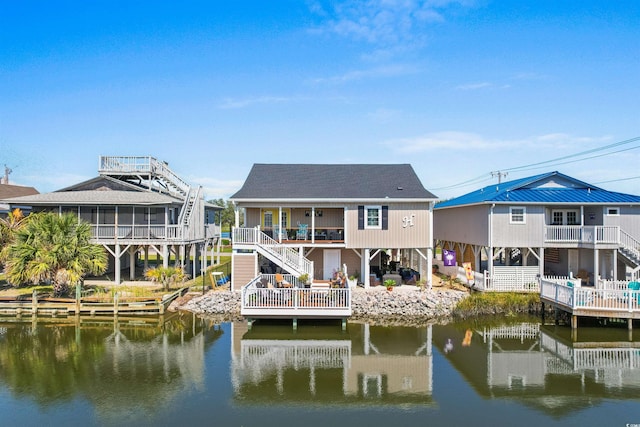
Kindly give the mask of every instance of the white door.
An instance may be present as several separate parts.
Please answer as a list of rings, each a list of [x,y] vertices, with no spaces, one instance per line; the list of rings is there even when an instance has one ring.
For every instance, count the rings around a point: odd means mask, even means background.
[[[334,271],[340,270],[341,256],[341,249],[325,249],[323,252],[323,279],[326,280],[331,279]]]
[[[568,252],[568,271],[569,273],[573,273],[574,278],[578,272],[579,268],[579,251],[575,249],[569,249]]]

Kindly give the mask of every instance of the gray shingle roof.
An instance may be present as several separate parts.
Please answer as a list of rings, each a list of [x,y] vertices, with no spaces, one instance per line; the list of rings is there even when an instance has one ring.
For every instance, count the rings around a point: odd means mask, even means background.
[[[164,205],[172,203],[177,203],[181,204],[182,202],[173,197],[167,195],[154,192],[144,191],[121,191],[115,190],[101,191],[74,191],[54,192],[21,197],[12,198],[4,200],[5,203],[37,206],[58,205],[115,205],[120,204],[143,205]]]
[[[242,188],[231,197],[232,200],[301,199],[320,199],[324,200],[339,199],[365,200],[370,199],[437,199],[437,197],[425,189],[411,165],[407,164],[254,164]]]

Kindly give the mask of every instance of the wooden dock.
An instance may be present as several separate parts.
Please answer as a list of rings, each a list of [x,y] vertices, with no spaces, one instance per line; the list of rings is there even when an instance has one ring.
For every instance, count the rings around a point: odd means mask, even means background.
[[[241,301],[241,314],[251,322],[255,319],[292,319],[294,329],[297,328],[297,319],[341,319],[343,328],[346,329],[346,319],[352,315],[351,300],[351,290],[347,288],[329,288],[328,283],[320,286],[279,288],[261,288],[257,286],[260,278],[258,278],[242,288]]]
[[[627,282],[617,282],[605,283],[598,287],[581,287],[573,286],[572,280],[554,281],[541,279],[540,284],[540,299],[543,304],[548,304],[571,315],[571,325],[573,329],[577,328],[578,317],[591,317],[621,319],[627,320],[629,330],[633,329],[633,320],[640,319],[640,291],[629,288]]]
[[[105,299],[104,297],[88,296],[73,298],[55,298],[48,296],[40,296],[35,293],[31,296],[11,297],[0,298],[0,315],[12,315],[16,316],[27,315],[35,316],[40,315],[66,316],[71,315],[106,315],[110,316],[129,315],[149,315],[164,314],[167,308],[172,301],[186,293],[189,288],[182,288],[172,293],[157,297],[121,297],[117,294],[111,299]]]

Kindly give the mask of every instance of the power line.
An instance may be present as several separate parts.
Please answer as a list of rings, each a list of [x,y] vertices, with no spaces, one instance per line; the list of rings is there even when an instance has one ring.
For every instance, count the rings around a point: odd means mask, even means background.
[[[507,175],[507,173],[515,171],[522,172],[547,167],[568,164],[593,159],[640,148],[640,145],[619,150],[603,153],[597,155],[570,160],[566,159],[571,159],[606,150],[631,143],[640,141],[640,136],[628,139],[603,146],[568,155],[562,156],[557,158],[515,167],[502,169],[502,170],[490,172],[490,176],[488,179],[486,174],[456,184],[432,189],[433,190],[447,190],[465,187],[474,183],[484,182],[497,176],[501,184],[501,178]],[[614,181],[606,181],[609,182],[616,182]]]

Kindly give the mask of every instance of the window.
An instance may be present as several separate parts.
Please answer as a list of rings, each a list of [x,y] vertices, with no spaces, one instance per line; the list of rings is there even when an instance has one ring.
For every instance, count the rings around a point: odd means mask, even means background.
[[[388,230],[388,216],[389,206],[366,206],[360,205],[358,208],[358,230],[371,229]]]
[[[579,225],[578,219],[578,215],[576,211],[569,211],[566,213],[567,219],[567,225]]]
[[[525,224],[526,222],[526,208],[524,207],[511,207],[510,210],[510,223],[515,224]]]
[[[380,206],[365,206],[365,229],[381,229],[382,227],[381,215],[382,207]]]
[[[609,216],[619,216],[620,214],[619,208],[617,207],[607,207],[606,210],[606,215]]]
[[[267,228],[271,228],[273,225],[273,221],[272,212],[270,211],[265,211],[264,214],[264,227]]]
[[[559,211],[554,211],[552,214],[552,225],[562,225],[563,221],[563,213]]]

